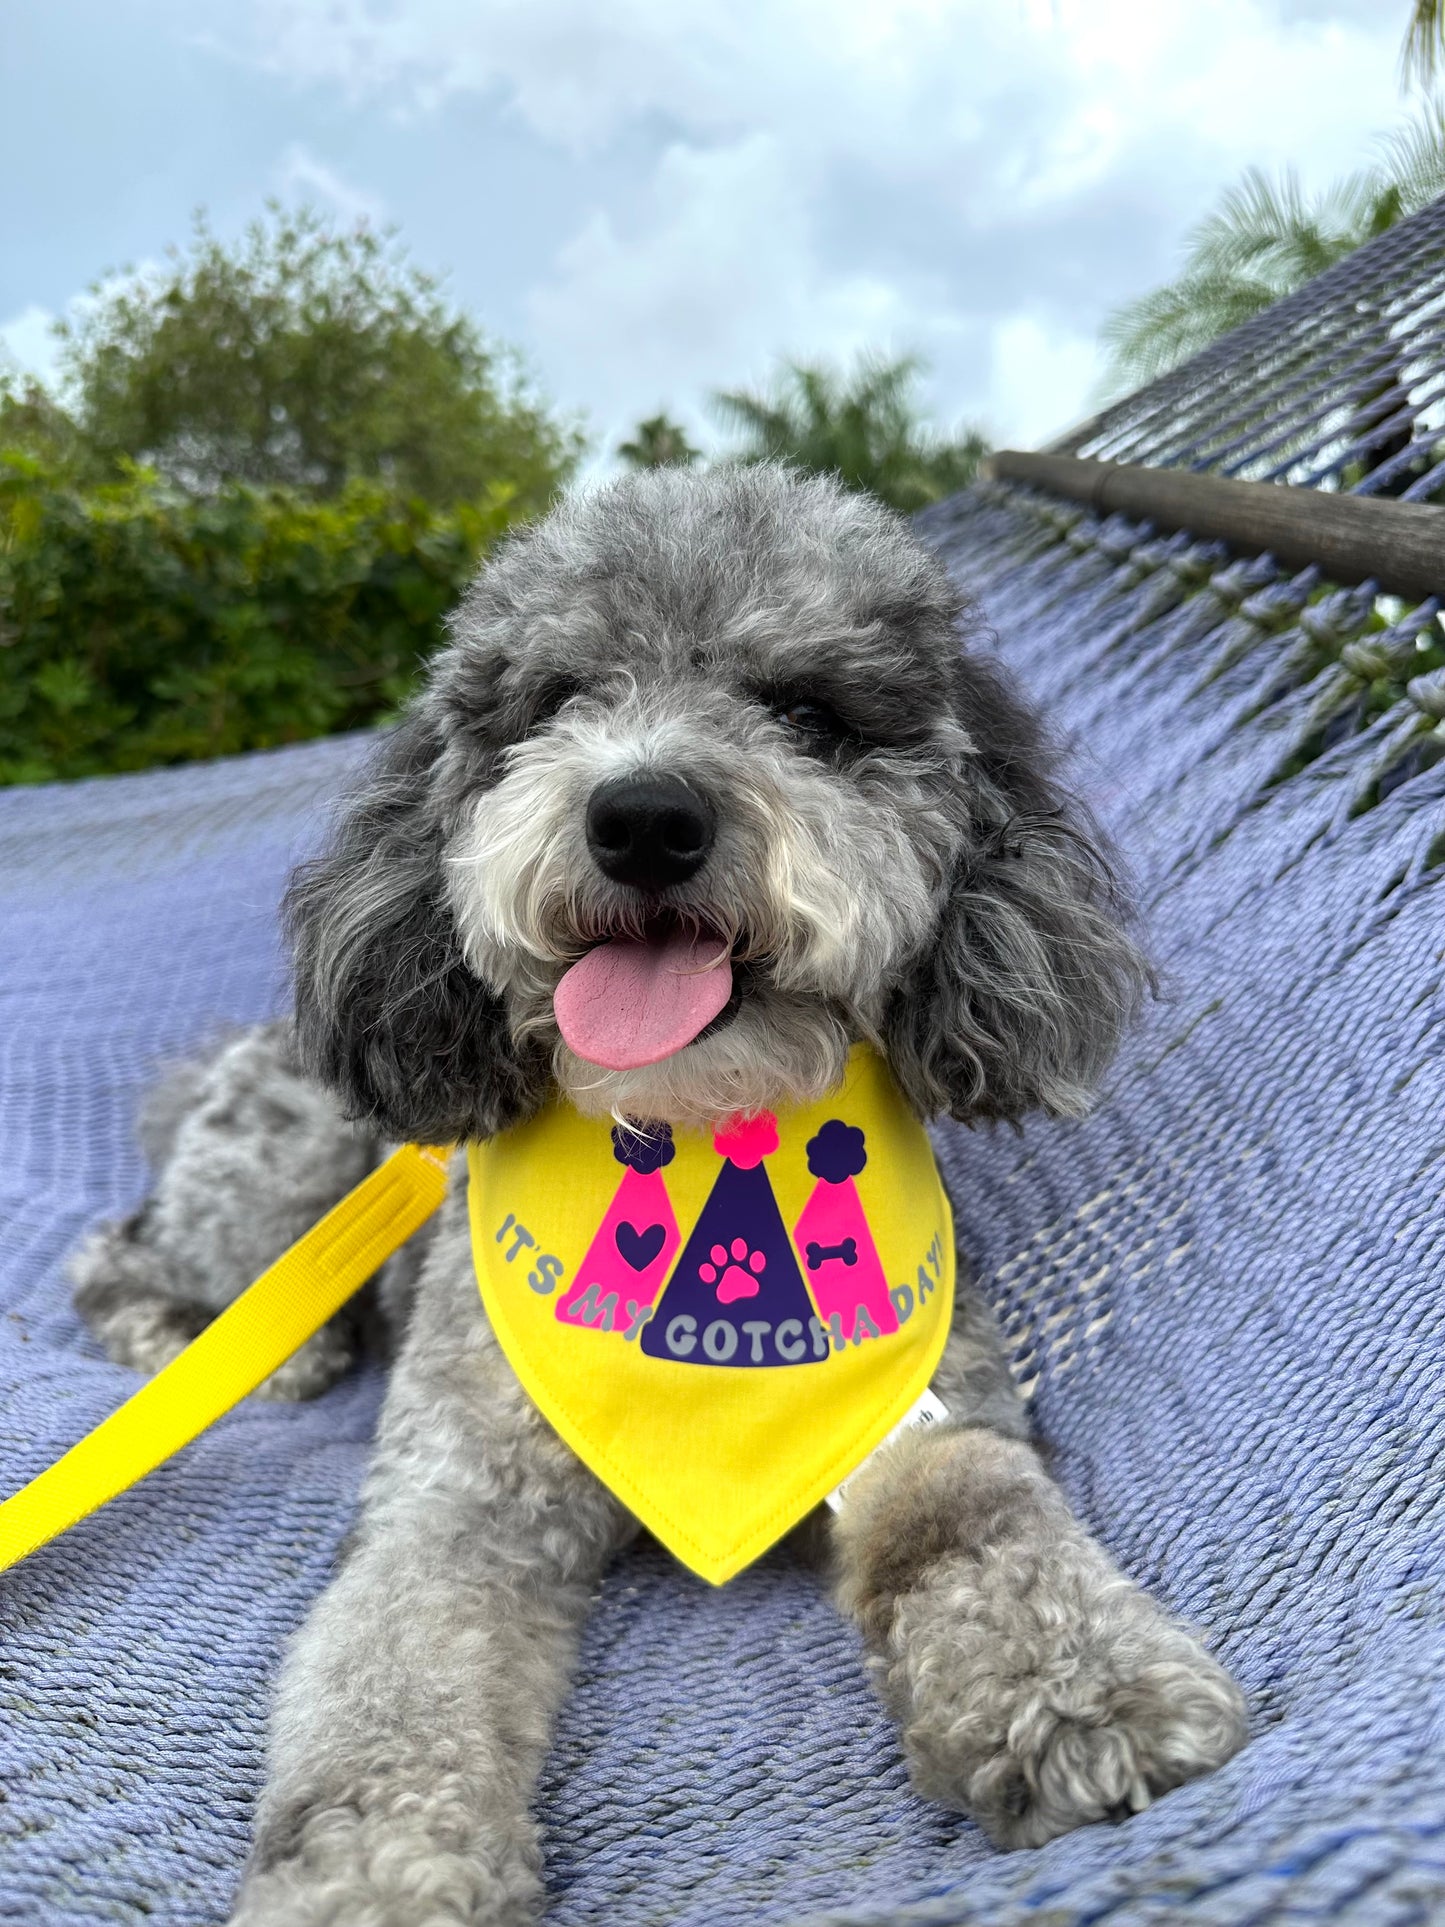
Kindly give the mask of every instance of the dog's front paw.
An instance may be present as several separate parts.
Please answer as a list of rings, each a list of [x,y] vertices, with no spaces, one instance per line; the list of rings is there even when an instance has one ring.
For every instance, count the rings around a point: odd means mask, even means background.
[[[1095,1546],[1081,1539],[1073,1544],[1024,1554],[1016,1544],[946,1563],[898,1601],[885,1667],[886,1688],[899,1706],[912,1778],[920,1794],[969,1812],[1005,1848],[1031,1847],[1093,1821],[1124,1818],[1168,1790],[1224,1764],[1246,1740],[1245,1708],[1237,1686],[1191,1634],[1115,1571]]]
[[[343,1799],[307,1802],[273,1811],[260,1832],[230,1927],[533,1927],[541,1908],[540,1858],[534,1828],[524,1814],[508,1827],[494,1814],[482,1823],[475,1794],[446,1776],[424,1790],[382,1780]]]
[[[165,1256],[144,1242],[144,1210],[123,1221],[102,1224],[93,1230],[67,1260],[67,1271],[74,1288],[74,1303],[88,1328],[112,1362],[153,1376],[183,1351],[208,1322],[213,1313],[185,1297],[185,1283]]]

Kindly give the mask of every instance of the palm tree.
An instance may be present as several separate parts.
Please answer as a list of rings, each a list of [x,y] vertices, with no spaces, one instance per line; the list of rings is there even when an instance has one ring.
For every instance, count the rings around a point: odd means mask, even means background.
[[[1402,56],[1402,76],[1406,84],[1417,79],[1422,86],[1430,86],[1445,61],[1445,0],[1415,0],[1412,19]]]
[[[631,467],[637,469],[666,466],[689,466],[697,460],[701,452],[689,443],[684,428],[671,421],[665,412],[639,423],[632,439],[619,445],[617,453]]]
[[[1291,171],[1274,180],[1252,168],[1190,236],[1180,278],[1121,307],[1105,322],[1102,339],[1111,352],[1111,384],[1121,389],[1156,377],[1323,271],[1339,259],[1445,191],[1445,104],[1435,101],[1388,139],[1378,163],[1341,181],[1311,201]]]
[[[713,395],[714,412],[744,438],[737,455],[744,461],[780,460],[806,472],[836,476],[847,488],[871,493],[907,513],[959,490],[972,480],[989,444],[977,430],[963,429],[951,440],[936,436],[923,423],[913,390],[923,365],[913,355],[890,361],[865,355],[849,373],[824,364],[787,362],[770,393],[727,390]]]

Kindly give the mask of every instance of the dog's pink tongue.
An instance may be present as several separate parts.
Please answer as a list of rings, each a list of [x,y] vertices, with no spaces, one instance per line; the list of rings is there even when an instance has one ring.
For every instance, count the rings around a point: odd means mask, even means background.
[[[566,972],[554,992],[554,1010],[561,1035],[575,1055],[609,1070],[627,1070],[660,1061],[688,1044],[726,1005],[732,992],[732,968],[723,940],[715,934],[694,937],[676,931],[664,939],[652,941],[617,938],[592,949]]]

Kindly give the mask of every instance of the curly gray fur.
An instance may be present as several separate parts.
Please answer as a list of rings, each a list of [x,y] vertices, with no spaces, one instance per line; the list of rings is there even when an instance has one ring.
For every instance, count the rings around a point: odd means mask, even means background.
[[[554,1079],[585,1109],[693,1119],[815,1095],[835,1080],[852,1037],[879,1037],[920,1114],[1015,1118],[1031,1108],[1078,1112],[1149,979],[1126,932],[1108,851],[1080,806],[1061,786],[1043,724],[968,640],[978,623],[945,572],[896,518],[869,499],[761,466],[696,475],[660,470],[575,499],[499,552],[464,602],[425,692],[346,811],[331,852],[299,875],[289,902],[303,1056],[355,1113],[391,1135],[437,1139],[490,1134],[534,1110]],[[741,940],[751,989],[734,1021],[656,1070],[600,1076],[565,1050],[550,1020],[551,991],[588,943],[639,914],[636,894],[609,882],[588,858],[579,808],[590,785],[616,769],[666,769],[718,803],[719,842],[698,879],[665,892],[666,908]],[[825,702],[843,725],[829,741],[800,746],[777,715],[795,695]]]
[[[1156,1796],[1230,1758],[1247,1735],[1239,1690],[1190,1633],[1129,1582],[1075,1520],[1029,1444],[976,1424],[915,1431],[881,1453],[852,1482],[836,1531],[840,1601],[872,1642],[877,1683],[899,1718],[914,1782],[921,1794],[970,1812],[1003,1847],[1035,1846],[1078,1826],[1140,1810]]]
[[[169,1362],[212,1318],[364,1175],[376,1159],[377,1141],[345,1119],[335,1098],[300,1069],[290,1025],[272,1024],[234,1038],[208,1058],[173,1066],[142,1110],[141,1137],[158,1179],[153,1197],[127,1219],[98,1226],[68,1261],[78,1311],[112,1360],[151,1375]],[[363,1306],[353,1301],[265,1382],[260,1395],[281,1399],[315,1397],[352,1363]]]
[[[829,1088],[854,1040],[879,1045],[919,1114],[981,1119],[1080,1110],[1150,977],[1130,938],[1109,851],[1061,781],[1043,724],[976,647],[977,623],[936,562],[886,510],[827,484],[761,468],[639,475],[568,503],[493,559],[460,610],[424,692],[345,808],[328,852],[298,875],[289,898],[299,1063],[285,1031],[244,1040],[193,1077],[157,1132],[165,1155],[155,1199],[80,1261],[81,1299],[109,1347],[144,1364],[247,1281],[393,1137],[485,1137],[528,1115],[557,1087],[583,1109],[696,1122],[805,1099]],[[285,1661],[255,1853],[238,1904],[237,1927],[439,1927],[532,1921],[540,1905],[539,1850],[528,1804],[592,1587],[635,1524],[531,1408],[490,1331],[473,1280],[461,1169],[435,1230],[390,1277],[399,1305],[414,1296],[351,1552]],[[1129,1583],[1075,1521],[1035,1454],[992,1322],[961,1266],[955,1325],[935,1382],[952,1423],[900,1441],[855,1477],[831,1538],[839,1600],[863,1630],[921,1791],[973,1813],[1001,1845],[1035,1844],[1066,1828],[1125,1813],[1228,1758],[1245,1736],[1238,1692],[1196,1639]],[[696,875],[662,893],[665,911],[731,942],[742,992],[727,1020],[657,1067],[601,1073],[565,1048],[550,1013],[559,976],[590,944],[655,912],[591,861],[581,819],[593,784],[635,769],[681,777],[717,817],[716,843]],[[799,729],[798,704],[830,723]]]

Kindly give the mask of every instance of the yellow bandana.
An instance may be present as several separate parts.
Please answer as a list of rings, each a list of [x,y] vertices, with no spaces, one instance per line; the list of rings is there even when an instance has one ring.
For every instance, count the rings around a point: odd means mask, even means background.
[[[481,1296],[499,1340],[524,1387],[563,1439],[651,1532],[702,1578],[719,1585],[753,1561],[853,1472],[927,1387],[950,1327],[954,1280],[952,1218],[928,1140],[877,1055],[862,1046],[853,1052],[842,1084],[820,1104],[743,1121],[713,1136],[587,1119],[559,1100],[528,1123],[469,1149],[472,1246]]]

